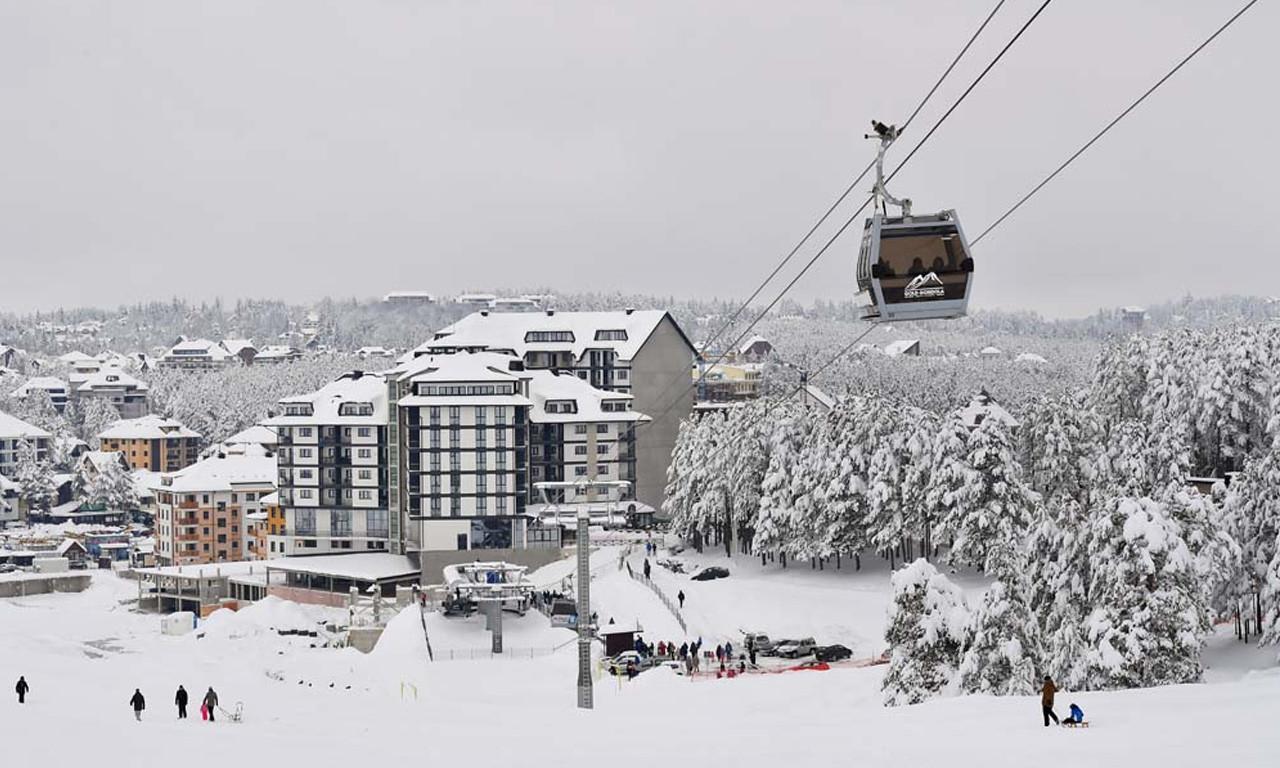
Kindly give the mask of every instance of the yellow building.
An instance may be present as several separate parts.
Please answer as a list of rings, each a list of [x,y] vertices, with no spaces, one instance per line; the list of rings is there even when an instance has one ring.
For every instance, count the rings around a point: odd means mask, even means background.
[[[124,455],[130,469],[144,469],[156,472],[176,472],[197,462],[201,435],[174,420],[154,415],[149,415],[140,418],[117,421],[109,428],[98,435],[102,451],[118,452]]]

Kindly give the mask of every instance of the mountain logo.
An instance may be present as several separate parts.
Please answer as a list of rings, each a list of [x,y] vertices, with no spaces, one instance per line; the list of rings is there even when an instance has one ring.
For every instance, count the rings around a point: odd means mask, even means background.
[[[928,299],[943,298],[945,294],[945,288],[942,281],[933,271],[926,274],[918,275],[911,280],[904,290],[904,299]]]

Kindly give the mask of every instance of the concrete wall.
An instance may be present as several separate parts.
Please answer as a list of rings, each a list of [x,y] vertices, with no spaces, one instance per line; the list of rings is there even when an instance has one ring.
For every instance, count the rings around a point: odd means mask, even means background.
[[[668,316],[655,330],[632,362],[632,390],[635,410],[653,418],[655,422],[637,427],[637,475],[636,498],[660,510],[665,497],[666,475],[681,421],[691,415],[696,396],[692,383],[691,373],[694,351]]]
[[[44,594],[56,592],[83,592],[89,585],[91,577],[87,574],[53,574],[42,576],[24,576],[16,578],[0,580],[0,598]]]

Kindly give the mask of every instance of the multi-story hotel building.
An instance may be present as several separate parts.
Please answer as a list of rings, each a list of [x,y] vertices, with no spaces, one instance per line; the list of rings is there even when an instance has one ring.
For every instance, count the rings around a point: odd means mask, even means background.
[[[599,390],[570,374],[525,370],[522,361],[508,354],[462,352],[412,357],[386,373],[351,373],[313,394],[281,401],[281,414],[266,422],[280,432],[280,503],[285,523],[283,554],[314,554],[385,548],[418,556],[426,573],[470,550],[487,550],[486,556],[511,557],[558,543],[558,532],[542,529],[525,510],[540,501],[535,482],[588,479],[632,480],[637,474],[633,427],[648,418],[632,410],[630,394]],[[555,501],[575,503],[593,498],[562,490]],[[329,428],[337,428],[335,445],[316,444]],[[363,497],[366,509],[352,505]]]
[[[258,559],[261,555],[248,546],[250,532],[245,522],[245,514],[262,512],[262,498],[274,492],[277,475],[276,458],[265,451],[248,447],[239,453],[222,453],[202,460],[178,472],[161,474],[159,485],[155,486],[157,509],[155,521],[156,560],[164,565],[183,565]]]
[[[279,506],[284,515],[286,535],[277,541],[283,551],[275,554],[297,555],[386,550],[392,534],[388,512],[387,453],[388,414],[386,377],[381,374],[353,372],[309,395],[288,398],[280,402],[280,413],[265,423],[277,431]]]
[[[118,452],[124,455],[130,469],[142,469],[158,472],[175,472],[195,463],[198,459],[200,434],[184,426],[175,420],[153,415],[118,421],[98,435],[102,451]]]
[[[696,393],[688,378],[696,349],[668,312],[657,310],[629,310],[608,312],[580,312],[498,313],[480,310],[437,332],[435,338],[414,350],[411,355],[485,350],[509,354],[519,358],[527,370],[546,370],[573,375],[597,389],[633,395],[634,409],[654,419],[636,434],[637,476],[635,480],[635,498],[659,509],[665,496],[666,474],[681,421],[692,412]]]

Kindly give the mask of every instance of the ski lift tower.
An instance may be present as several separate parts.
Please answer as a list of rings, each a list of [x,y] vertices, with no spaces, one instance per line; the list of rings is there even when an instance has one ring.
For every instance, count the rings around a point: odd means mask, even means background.
[[[593,686],[591,668],[591,647],[593,627],[591,620],[590,595],[590,548],[589,544],[590,502],[576,503],[577,595],[578,669],[577,681],[578,708],[593,709]],[[540,492],[555,521],[560,522],[560,502],[552,498],[550,491],[572,489],[579,493],[598,491],[605,491],[605,520],[609,521],[611,514],[611,506],[614,502],[612,491],[621,492],[630,488],[631,484],[627,481],[606,481],[585,478],[577,482],[549,481],[534,483],[535,488]]]

